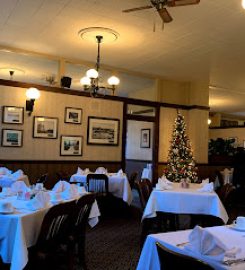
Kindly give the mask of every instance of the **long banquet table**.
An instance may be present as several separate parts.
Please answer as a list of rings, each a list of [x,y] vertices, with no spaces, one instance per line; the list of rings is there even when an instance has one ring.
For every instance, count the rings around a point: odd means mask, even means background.
[[[132,191],[129,184],[126,174],[119,175],[116,173],[110,173],[106,175],[108,175],[109,183],[109,192],[110,192],[115,196],[119,198],[122,198],[123,200],[124,201],[130,205],[132,201]],[[87,179],[87,175],[85,174],[75,174],[71,176],[70,180],[71,184],[73,182],[79,182],[85,184],[86,184]]]
[[[188,242],[188,237],[191,231],[191,230],[178,231],[174,232],[163,233],[148,235],[141,253],[141,255],[138,263],[137,270],[160,270],[160,264],[156,246],[156,242],[159,242],[164,245],[168,248],[179,253],[186,254],[205,261],[218,270],[230,269],[231,270],[245,270],[245,243],[244,232],[236,230],[231,226],[217,226],[213,227],[205,228],[222,241],[229,249],[236,248],[240,248],[240,252],[236,253],[236,259],[244,259],[244,261],[232,264],[228,266],[222,262],[217,261],[213,260],[211,256],[204,256],[197,253],[190,253],[190,251],[185,250],[183,245],[177,246],[179,244]],[[225,257],[224,260],[232,260],[232,258]]]
[[[173,189],[167,190],[158,190],[154,189],[151,194],[148,201],[144,211],[142,219],[152,217],[156,217],[158,211],[161,212],[166,212],[178,214],[199,214],[216,216],[224,221],[226,224],[228,220],[228,215],[225,209],[216,192],[201,192],[197,190],[201,188],[200,184],[191,184],[189,189],[181,188],[179,183],[173,183]]]
[[[48,210],[52,205],[51,203],[48,208],[42,209],[35,211],[24,209],[14,209],[14,212],[11,214],[0,214],[0,255],[4,263],[11,263],[10,270],[20,270],[24,268],[28,261],[28,247],[32,246],[36,243],[41,227],[43,219],[45,215]],[[89,217],[89,223],[91,227],[95,226],[98,222],[98,218],[100,215],[100,213],[96,200],[92,207]],[[11,202],[14,206],[17,201],[16,195],[11,197],[1,198],[0,200],[2,201]]]

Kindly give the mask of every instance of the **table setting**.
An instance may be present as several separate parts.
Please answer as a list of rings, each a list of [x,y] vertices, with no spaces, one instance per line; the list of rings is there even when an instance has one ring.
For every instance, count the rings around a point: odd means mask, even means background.
[[[36,243],[40,230],[44,216],[51,207],[59,203],[64,203],[67,201],[76,200],[87,193],[85,189],[64,181],[58,181],[52,190],[46,190],[40,183],[27,187],[24,182],[13,187],[8,188],[4,188],[0,195],[0,254],[4,263],[11,263],[10,270],[22,270],[28,261],[28,247],[32,246]],[[91,227],[93,227],[98,223],[100,214],[97,202],[96,200],[92,206],[89,216],[88,222]]]
[[[110,192],[115,196],[122,199],[128,204],[130,205],[132,201],[132,191],[129,184],[127,176],[123,171],[122,169],[118,170],[118,172],[113,173],[109,173],[107,169],[103,167],[99,167],[94,171],[96,172],[91,172],[88,168],[84,169],[84,170],[79,167],[78,166],[77,172],[71,176],[70,181],[70,183],[74,182],[78,183],[78,182],[83,184],[86,189],[87,175],[90,173],[98,173],[105,174],[108,176],[109,184],[109,192]]]
[[[24,174],[24,172],[20,169],[14,172],[5,167],[0,167],[0,187],[9,187],[14,183],[18,181],[23,181],[27,184],[25,185],[29,185],[29,181],[28,176]]]

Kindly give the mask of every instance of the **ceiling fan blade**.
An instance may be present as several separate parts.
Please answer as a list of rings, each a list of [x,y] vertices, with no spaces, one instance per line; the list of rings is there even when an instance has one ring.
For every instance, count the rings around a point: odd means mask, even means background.
[[[162,19],[164,23],[168,23],[172,21],[173,19],[169,13],[166,8],[161,8],[163,9],[158,9],[157,11],[160,16]]]
[[[167,2],[167,6],[172,7],[176,6],[180,6],[191,5],[200,3],[200,0],[170,0]]]
[[[130,9],[122,10],[122,12],[126,12],[124,13],[130,12],[142,10],[147,9],[153,8],[153,6],[147,5],[149,6],[144,6]]]

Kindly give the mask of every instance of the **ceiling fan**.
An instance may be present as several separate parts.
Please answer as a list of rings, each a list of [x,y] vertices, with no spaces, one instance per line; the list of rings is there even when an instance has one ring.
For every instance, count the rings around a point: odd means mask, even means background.
[[[172,21],[173,19],[166,8],[165,7],[165,6],[169,7],[173,7],[189,5],[197,4],[201,1],[199,0],[150,0],[151,4],[151,5],[144,6],[128,9],[121,11],[124,12],[130,12],[142,10],[146,9],[155,8],[160,16],[163,22],[164,23],[168,23]]]

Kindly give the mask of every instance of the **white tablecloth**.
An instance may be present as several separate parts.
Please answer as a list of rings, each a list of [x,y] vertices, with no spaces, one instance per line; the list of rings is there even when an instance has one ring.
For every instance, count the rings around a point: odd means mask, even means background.
[[[130,205],[132,201],[132,191],[131,189],[126,175],[124,173],[122,176],[115,174],[110,173],[109,175],[108,173],[109,183],[109,192],[110,192],[115,196],[119,198],[122,198],[123,200],[124,201]],[[70,181],[71,182],[80,182],[86,184],[86,181],[87,175],[75,174],[71,176]]]
[[[27,186],[29,186],[30,185],[29,180],[27,175],[24,175],[16,179],[15,179],[9,175],[0,175],[0,187],[9,187],[16,181],[24,181]]]
[[[43,219],[45,215],[49,208],[36,211],[22,210],[15,210],[13,214],[0,214],[0,255],[4,263],[11,263],[11,270],[20,270],[24,268],[28,261],[28,247],[32,246],[36,243],[41,227]],[[89,223],[91,227],[95,226],[98,222],[98,218],[100,214],[96,200],[92,207],[89,217]],[[3,199],[0,201],[8,201],[14,203],[16,196]]]
[[[157,211],[163,212],[167,212],[179,214],[199,214],[210,215],[218,217],[222,219],[226,224],[228,220],[228,216],[226,211],[223,205],[218,196],[215,192],[199,192],[198,190],[201,186],[198,184],[191,184],[189,189],[185,189],[180,187],[180,183],[173,183],[173,190],[169,190],[159,191],[154,189],[151,194],[143,214],[143,218],[155,217]]]
[[[159,259],[156,246],[157,241],[163,244],[168,248],[177,252],[193,256],[197,258],[205,261],[218,270],[230,269],[235,270],[245,270],[245,262],[237,264],[234,264],[228,267],[220,262],[215,261],[206,256],[206,257],[200,255],[189,253],[181,247],[177,247],[176,245],[181,243],[188,242],[188,237],[191,231],[192,230],[184,230],[186,231],[181,231],[148,235],[146,241],[142,250],[139,262],[136,270],[160,270]],[[205,228],[211,232],[218,238],[229,248],[237,247],[241,248],[241,252],[236,254],[236,258],[245,258],[245,243],[244,232],[236,231],[232,227],[224,226],[219,226],[215,227]],[[232,259],[225,257],[225,260]]]

